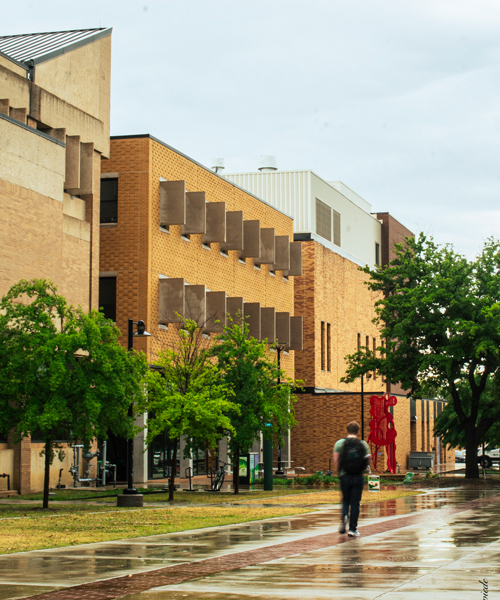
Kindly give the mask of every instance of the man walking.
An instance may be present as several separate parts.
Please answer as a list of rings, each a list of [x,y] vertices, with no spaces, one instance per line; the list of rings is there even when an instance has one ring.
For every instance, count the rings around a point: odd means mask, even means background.
[[[347,437],[339,440],[335,443],[333,454],[334,464],[340,479],[340,485],[343,497],[342,520],[338,533],[345,534],[349,522],[348,536],[355,537],[360,535],[357,529],[359,514],[359,509],[364,483],[363,473],[368,467],[370,459],[370,451],[366,442],[357,438],[360,427],[357,422],[350,422],[347,426]]]

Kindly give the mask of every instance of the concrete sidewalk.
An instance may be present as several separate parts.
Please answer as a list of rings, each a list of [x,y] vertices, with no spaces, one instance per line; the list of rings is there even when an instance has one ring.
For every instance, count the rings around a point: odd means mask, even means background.
[[[195,531],[0,556],[0,600],[39,595],[39,600],[104,600],[121,597],[131,600],[215,599],[226,600],[304,598],[311,599],[374,599],[395,600],[484,598],[500,600],[500,497],[496,490],[466,491],[445,489],[427,494],[363,506],[359,528],[362,537],[354,539],[338,534],[339,507],[322,507],[317,513]],[[483,583],[487,579],[488,595],[483,597]]]

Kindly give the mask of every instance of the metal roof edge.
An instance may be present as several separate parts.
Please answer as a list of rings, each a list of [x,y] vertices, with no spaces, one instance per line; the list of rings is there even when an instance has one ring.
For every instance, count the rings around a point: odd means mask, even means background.
[[[148,138],[162,145],[190,161],[227,183],[249,195],[292,220],[295,219],[291,215],[281,210],[252,193],[222,176],[216,173],[204,165],[168,144],[149,134],[135,134],[131,135],[110,136],[110,140],[119,139],[133,139]]]
[[[79,40],[61,48],[48,53],[35,59],[28,60],[35,66],[43,63],[70,52],[111,35],[113,27],[103,30],[86,38]]]
[[[11,117],[0,113],[0,118],[20,127],[28,131],[44,138],[49,141],[57,144],[65,148],[66,144],[55,138],[50,136],[43,132],[38,130]]]
[[[23,63],[18,61],[7,54],[3,53],[5,52],[0,51],[0,56],[1,56],[6,59],[20,67],[24,69],[28,72],[30,68]]]

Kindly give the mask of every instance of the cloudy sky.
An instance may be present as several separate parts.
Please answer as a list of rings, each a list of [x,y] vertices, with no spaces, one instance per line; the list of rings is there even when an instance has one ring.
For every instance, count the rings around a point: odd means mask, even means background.
[[[500,172],[499,168],[500,84],[500,3],[496,0],[307,0],[83,0],[25,0],[22,10],[1,11],[0,35],[113,26],[112,91],[112,134],[150,133],[208,166],[212,157],[225,157],[226,172],[256,170],[260,154],[276,155],[279,169],[310,168],[327,180],[341,180],[373,205],[373,211],[388,211],[414,231],[424,231],[472,258],[489,235],[500,237]]]

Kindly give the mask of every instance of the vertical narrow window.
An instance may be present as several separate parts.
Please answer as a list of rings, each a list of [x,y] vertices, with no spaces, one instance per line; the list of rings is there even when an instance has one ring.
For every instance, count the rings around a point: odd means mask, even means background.
[[[380,245],[377,243],[375,243],[375,263],[377,266],[380,265]]]
[[[366,341],[365,346],[368,351],[370,346],[369,341],[369,336],[366,336],[365,341],[365,343]]]
[[[321,321],[321,370],[324,371],[325,369],[325,322]]]
[[[101,180],[100,203],[100,223],[117,223],[118,203],[118,178],[105,178]]]
[[[331,324],[327,322],[326,348],[326,355],[327,371],[331,373]]]
[[[361,335],[359,332],[357,335],[357,349],[359,350],[361,346]]]
[[[373,341],[373,352],[374,358],[376,355],[376,339],[374,336]],[[376,370],[374,370],[373,373],[373,379],[376,380],[377,376]]]
[[[106,318],[116,321],[116,277],[101,277],[99,280],[99,308]]]
[[[316,233],[329,241],[332,241],[332,229],[331,208],[326,204],[318,199],[316,199]]]
[[[333,243],[340,247],[341,245],[341,216],[339,212],[333,210]]]

